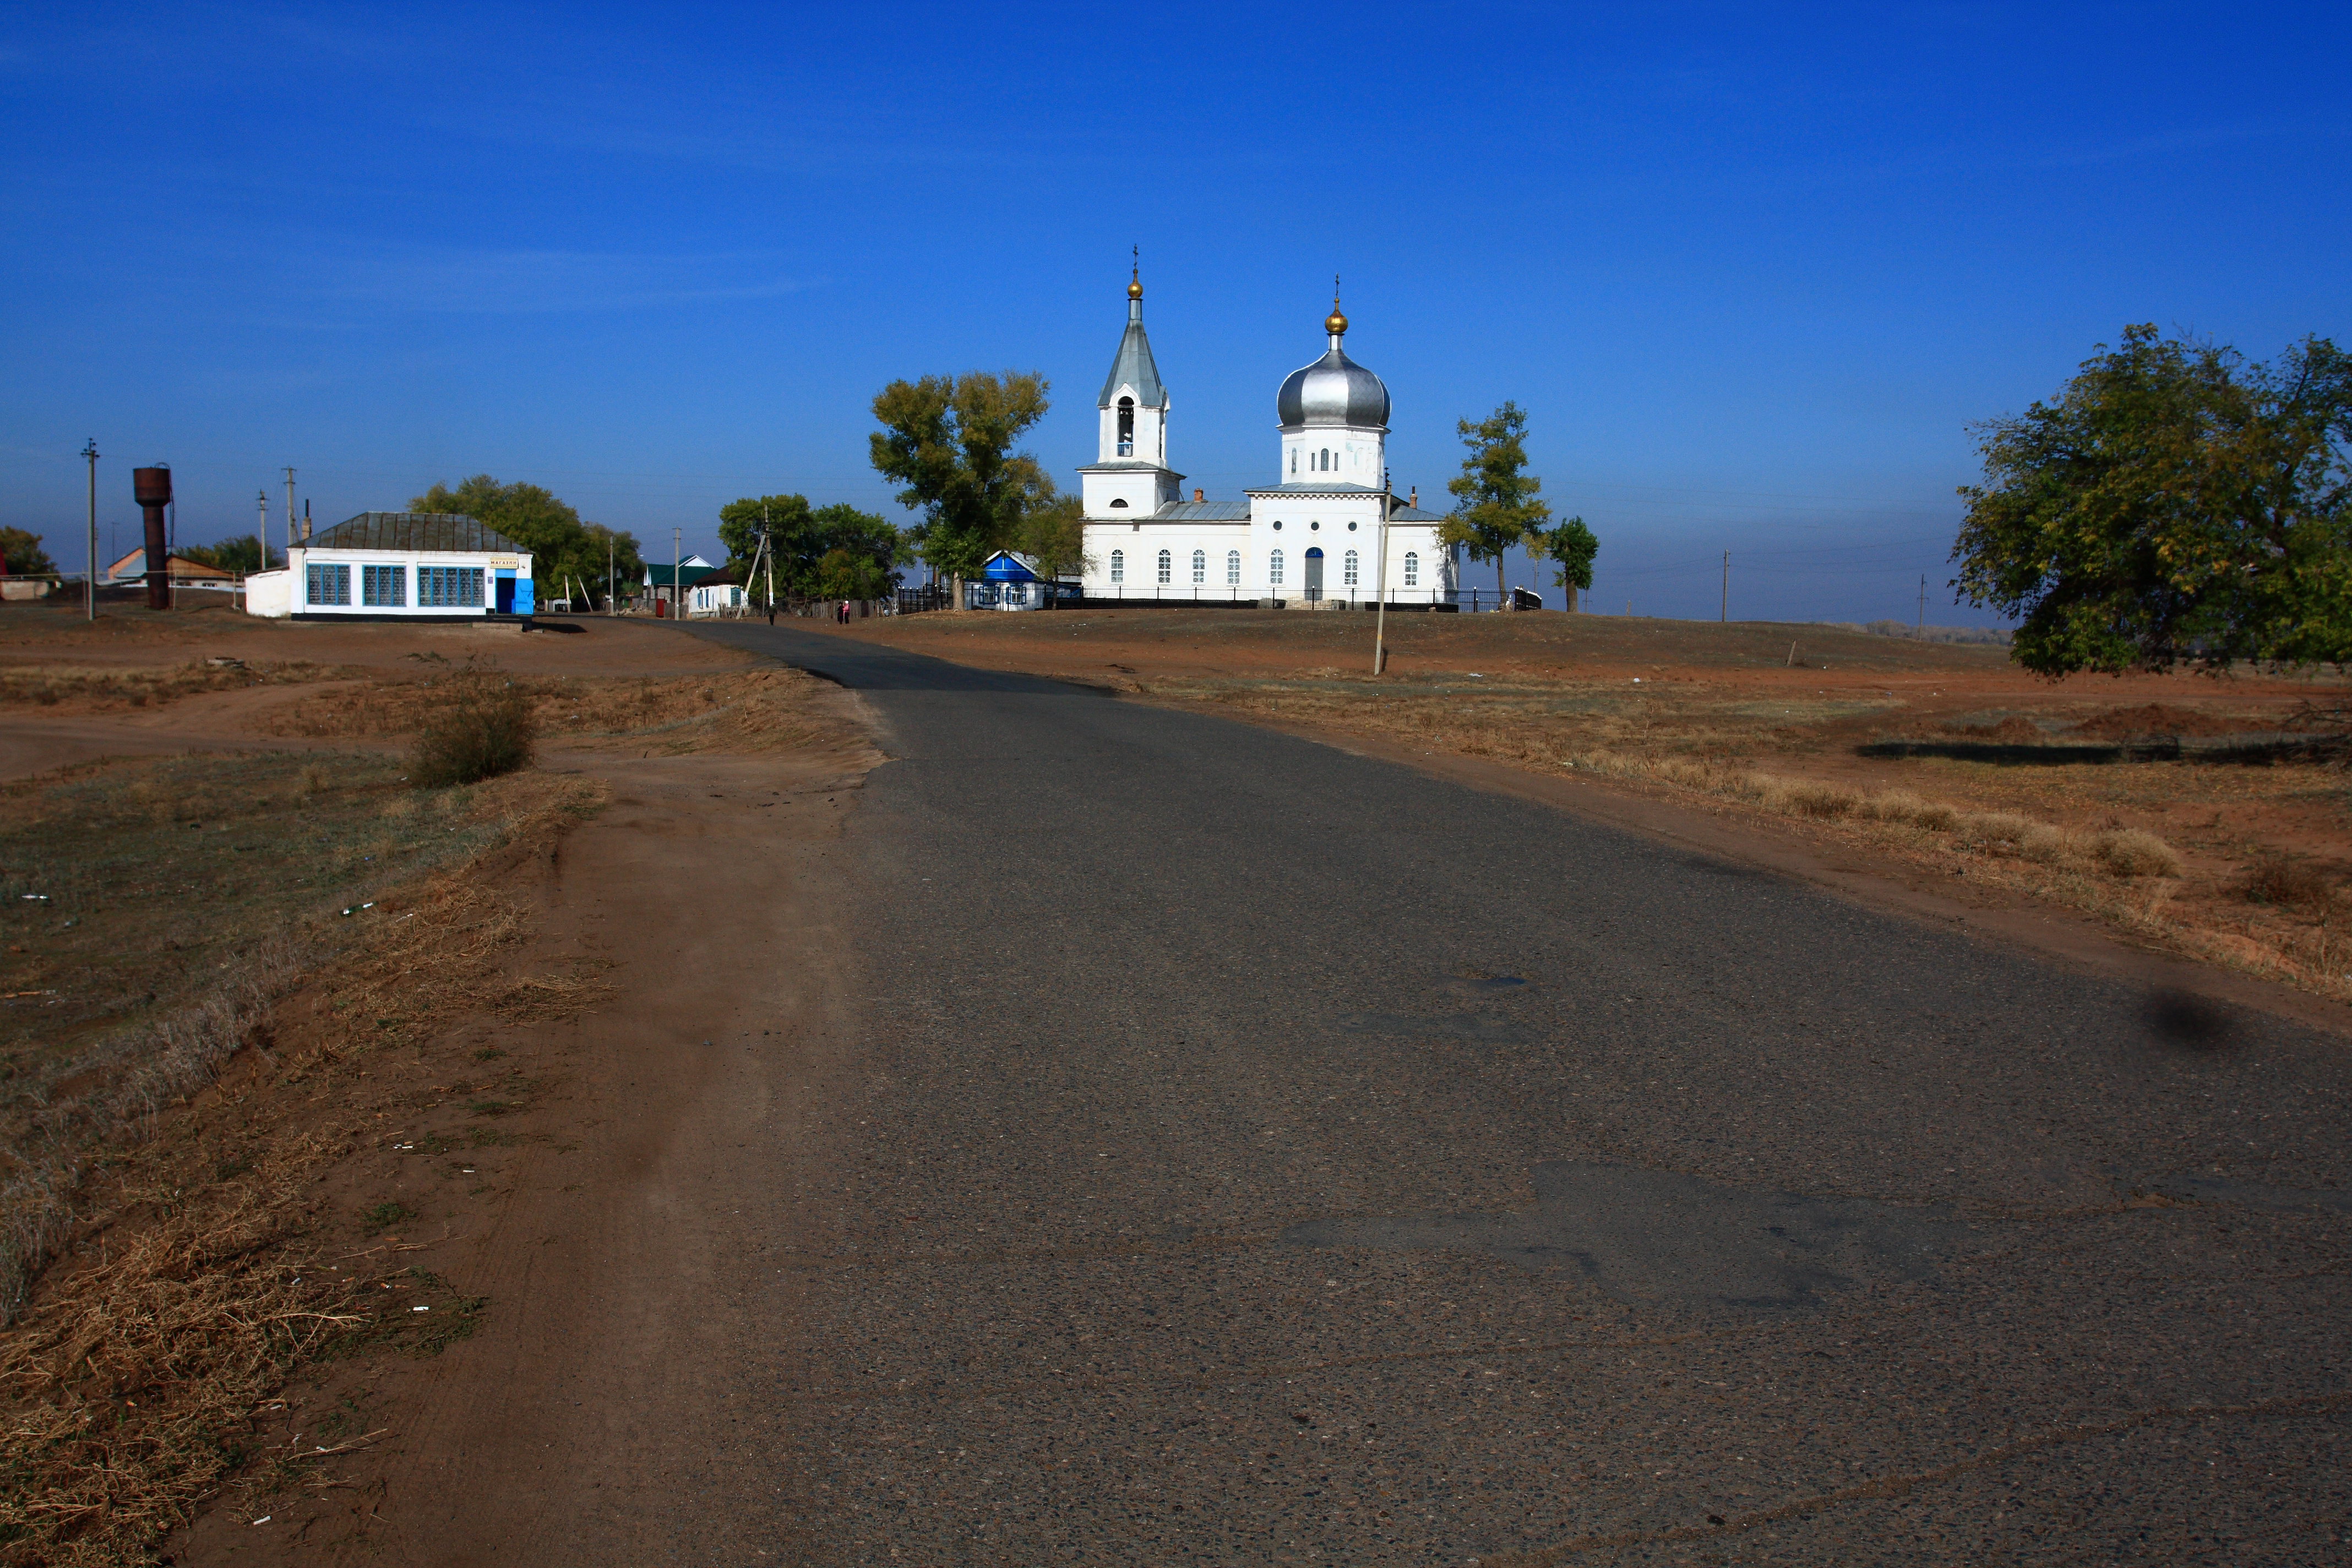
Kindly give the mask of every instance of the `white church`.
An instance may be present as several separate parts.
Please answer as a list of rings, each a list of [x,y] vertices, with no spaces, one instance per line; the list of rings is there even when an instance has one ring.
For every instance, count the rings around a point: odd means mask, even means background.
[[[1159,375],[1142,321],[1140,278],[1129,282],[1128,323],[1100,400],[1098,459],[1081,468],[1086,567],[1084,590],[1087,599],[1243,602],[1310,608],[1370,607],[1382,590],[1391,606],[1452,605],[1457,564],[1438,534],[1442,518],[1389,494],[1383,456],[1391,401],[1380,377],[1349,359],[1341,345],[1349,322],[1336,306],[1325,323],[1329,349],[1320,359],[1285,378],[1277,396],[1281,448],[1278,483],[1249,489],[1238,503],[1182,500],[1181,475],[1167,466],[1168,393]],[[1379,568],[1384,502],[1387,509],[1385,580]]]

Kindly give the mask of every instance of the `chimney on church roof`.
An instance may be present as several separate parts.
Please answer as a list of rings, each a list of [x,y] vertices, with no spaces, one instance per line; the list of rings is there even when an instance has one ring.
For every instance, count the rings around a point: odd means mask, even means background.
[[[1417,508],[1417,486],[1412,489],[1409,495],[1408,507]]]
[[[1194,503],[1201,503],[1204,501],[1204,490],[1197,487],[1194,491]]]

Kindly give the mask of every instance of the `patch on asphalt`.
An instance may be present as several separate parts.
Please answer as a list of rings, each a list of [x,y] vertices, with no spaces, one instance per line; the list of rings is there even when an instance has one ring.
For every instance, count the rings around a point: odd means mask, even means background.
[[[2221,1203],[2272,1213],[2328,1212],[2352,1215],[2352,1193],[2322,1189],[2312,1190],[2285,1188],[2228,1177],[2177,1175],[2153,1179],[2145,1184],[2147,1189],[2169,1197],[2200,1203]]]
[[[1335,1016],[1333,1025],[1345,1032],[1464,1042],[1505,1044],[1522,1042],[1529,1037],[1524,1028],[1507,1020],[1481,1015],[1459,1014],[1425,1016],[1370,1013],[1350,1013]]]
[[[1633,1304],[1752,1313],[1809,1309],[1829,1295],[1862,1285],[1933,1279],[1941,1261],[1971,1246],[1975,1234],[1946,1209],[1903,1207],[1864,1199],[1825,1198],[1725,1186],[1696,1176],[1621,1166],[1557,1161],[1535,1167],[1536,1204],[1517,1213],[1342,1218],[1305,1222],[1281,1233],[1281,1244],[1301,1247],[1485,1252],[1533,1272],[1571,1269],[1615,1299]]]

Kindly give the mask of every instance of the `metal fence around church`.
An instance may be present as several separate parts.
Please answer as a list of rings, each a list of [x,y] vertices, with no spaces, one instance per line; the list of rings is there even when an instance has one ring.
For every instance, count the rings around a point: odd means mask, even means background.
[[[1031,584],[1043,595],[1045,609],[1098,609],[1173,607],[1223,608],[1286,608],[1299,602],[1337,610],[1371,611],[1379,607],[1376,595],[1347,588],[1334,594],[1313,589],[1273,596],[1235,586],[1156,584],[1132,587],[1119,584],[1089,593],[1080,584],[1065,582]],[[1391,589],[1386,606],[1394,613],[1491,613],[1503,610],[1534,611],[1547,607],[1540,595],[1527,588],[1512,588],[1498,594],[1475,588],[1459,590]],[[898,588],[894,607],[899,615],[950,608],[953,597],[946,584]],[[986,584],[967,583],[968,595],[980,594],[971,608],[999,608],[1000,603],[986,598]]]

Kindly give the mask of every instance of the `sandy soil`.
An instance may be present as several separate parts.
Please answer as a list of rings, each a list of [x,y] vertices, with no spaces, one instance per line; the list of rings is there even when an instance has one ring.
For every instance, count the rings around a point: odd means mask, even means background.
[[[74,690],[49,706],[22,700],[0,706],[0,779],[18,777],[107,756],[162,754],[196,749],[291,749],[398,744],[393,737],[304,733],[279,720],[314,698],[323,683],[341,676],[373,682],[421,683],[443,667],[479,658],[518,676],[605,680],[739,672],[755,666],[738,653],[636,621],[591,618],[553,623],[567,629],[524,631],[516,626],[404,626],[379,623],[338,626],[263,621],[214,606],[150,617],[143,610],[108,610],[92,625],[43,605],[0,607],[0,674],[36,670],[119,675],[163,671],[212,658],[237,659],[255,667],[313,666],[320,680],[284,680],[197,693],[133,708]]]

